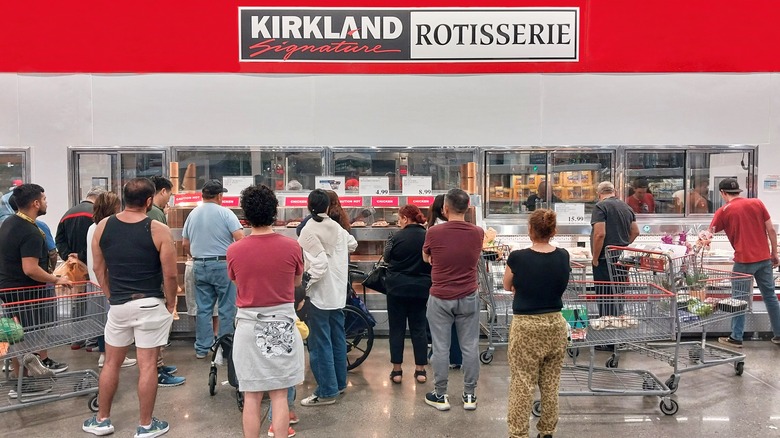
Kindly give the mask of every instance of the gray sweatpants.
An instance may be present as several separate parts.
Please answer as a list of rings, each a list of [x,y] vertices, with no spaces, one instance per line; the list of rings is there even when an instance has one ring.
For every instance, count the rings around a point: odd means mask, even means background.
[[[468,394],[474,394],[479,376],[479,323],[478,300],[477,291],[465,297],[454,300],[444,300],[429,295],[427,310],[427,316],[432,338],[433,355],[431,360],[434,376],[435,391],[439,395],[447,394],[449,363],[449,355],[451,339],[451,325],[455,324],[463,358],[462,369],[464,376],[464,392]]]

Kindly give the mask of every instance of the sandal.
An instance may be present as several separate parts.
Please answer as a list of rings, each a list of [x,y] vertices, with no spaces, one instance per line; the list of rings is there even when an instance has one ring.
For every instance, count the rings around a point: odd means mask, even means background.
[[[426,370],[415,370],[414,376],[417,382],[420,383],[426,383],[427,379],[427,374]]]
[[[397,370],[393,370],[390,374],[390,378],[392,382],[396,384],[401,384],[402,380],[403,371],[401,370],[395,371]],[[396,380],[396,378],[397,377],[400,379]]]

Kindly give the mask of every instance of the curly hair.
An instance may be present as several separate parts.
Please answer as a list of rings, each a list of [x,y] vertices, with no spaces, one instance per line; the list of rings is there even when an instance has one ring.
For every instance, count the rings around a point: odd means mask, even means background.
[[[547,209],[537,209],[529,216],[529,234],[532,240],[543,241],[548,241],[556,234],[557,220],[557,215],[553,210]]]
[[[120,198],[116,193],[108,191],[110,192],[105,192],[98,195],[93,205],[93,221],[97,224],[105,218],[118,213],[120,209]]]
[[[405,217],[411,222],[419,224],[423,224],[427,221],[425,217],[417,206],[413,205],[405,205],[399,210],[398,215],[400,217]]]
[[[278,208],[278,200],[273,190],[264,185],[246,187],[241,193],[240,205],[249,224],[253,227],[269,226],[273,224],[276,219]]]

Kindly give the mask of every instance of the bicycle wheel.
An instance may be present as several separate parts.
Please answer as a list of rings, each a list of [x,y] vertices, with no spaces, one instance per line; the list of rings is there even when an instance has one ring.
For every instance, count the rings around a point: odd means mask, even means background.
[[[372,348],[374,339],[374,332],[368,320],[361,310],[348,304],[343,310],[345,318],[345,329],[347,345],[347,369],[351,370],[363,363],[368,356]]]

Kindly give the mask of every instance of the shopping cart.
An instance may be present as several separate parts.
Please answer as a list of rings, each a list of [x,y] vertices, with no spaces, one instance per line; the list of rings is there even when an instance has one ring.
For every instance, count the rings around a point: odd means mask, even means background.
[[[571,348],[588,348],[590,353],[588,364],[567,363],[562,367],[559,396],[655,396],[660,398],[660,410],[667,415],[674,415],[679,409],[677,401],[670,398],[671,390],[652,372],[645,370],[624,370],[606,367],[596,367],[594,347],[598,345],[669,340],[673,333],[675,319],[672,313],[674,294],[654,284],[626,282],[602,282],[571,280],[563,297],[564,308],[576,309],[581,316],[576,322],[569,321],[571,328]],[[537,399],[532,406],[532,415],[541,416],[541,402]],[[604,306],[615,309],[617,314],[598,317]]]
[[[103,335],[107,312],[106,298],[99,286],[90,282],[78,282],[69,287],[41,286],[0,290],[0,358],[5,364],[5,379],[0,379],[0,395],[7,393],[8,404],[0,405],[0,412],[8,411],[57,400],[85,395],[93,395],[88,402],[89,409],[97,413],[98,374],[93,370],[72,371],[44,376],[24,377],[22,370],[17,370],[18,378],[10,378],[10,359],[17,358],[23,363],[35,352],[73,343],[85,339]]]
[[[484,365],[492,362],[496,346],[508,344],[513,312],[512,307],[514,296],[512,292],[504,289],[503,284],[503,279],[506,268],[506,264],[511,248],[505,244],[483,248],[478,266],[478,287],[480,300],[484,303],[486,309],[487,317],[485,321],[480,321],[481,329],[488,339],[488,348],[480,354],[480,360]],[[571,280],[577,280],[581,281],[585,279],[586,269],[584,265],[571,261]],[[576,349],[571,349],[568,354],[574,358],[577,351]]]
[[[511,249],[508,245],[497,245],[483,248],[481,256],[478,262],[478,292],[480,300],[484,303],[486,309],[487,317],[485,321],[480,321],[481,329],[488,339],[488,348],[480,354],[480,363],[487,364],[492,363],[496,345],[507,345],[509,338],[509,332],[512,315],[512,307],[513,295],[510,291],[506,291],[503,286],[503,278],[506,267],[506,262]]]
[[[606,250],[607,262],[612,280],[627,280],[657,284],[674,293],[676,298],[672,303],[675,319],[675,330],[672,342],[661,342],[643,344],[631,343],[622,346],[624,350],[634,351],[667,363],[673,368],[673,373],[666,382],[673,392],[677,390],[682,373],[723,364],[733,364],[736,376],[743,373],[745,355],[716,345],[708,344],[706,338],[706,325],[750,312],[752,308],[752,276],[744,274],[703,267],[697,252],[675,257],[668,253],[629,247],[609,246]],[[682,342],[682,332],[701,328],[701,340]],[[618,353],[613,356],[613,365],[617,367]]]

